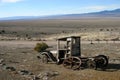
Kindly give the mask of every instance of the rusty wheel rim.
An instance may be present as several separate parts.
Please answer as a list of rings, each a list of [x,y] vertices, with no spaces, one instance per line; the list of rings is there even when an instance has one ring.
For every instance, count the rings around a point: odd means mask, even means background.
[[[72,65],[72,58],[67,58],[69,59],[65,59],[63,62],[63,66],[68,69],[71,69]]]
[[[42,58],[42,63],[48,64],[46,63],[48,63],[48,59],[46,55],[43,55]]]
[[[63,63],[63,66],[68,69],[72,69],[75,70],[80,68],[81,63],[81,59],[78,57],[70,57],[72,58],[65,59]]]
[[[81,59],[78,57],[73,57],[72,62],[72,69],[75,70],[80,68],[81,64]]]
[[[107,57],[103,55],[100,55],[95,58],[96,64],[97,67],[102,68],[107,66],[108,65],[108,61]]]

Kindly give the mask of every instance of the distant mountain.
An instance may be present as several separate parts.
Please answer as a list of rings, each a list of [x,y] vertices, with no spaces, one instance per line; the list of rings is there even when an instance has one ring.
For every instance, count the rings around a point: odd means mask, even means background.
[[[120,17],[120,9],[116,9],[115,10],[111,10],[111,11],[108,10],[97,12],[85,14],[88,16],[99,17]]]
[[[91,18],[96,17],[120,17],[120,9],[117,9],[113,10],[109,10],[111,11],[107,10],[98,12],[87,13],[79,14],[72,14],[60,15],[52,17],[51,15],[50,19],[51,18],[55,19],[53,18],[58,19],[77,19],[84,18],[88,18],[93,17]],[[45,18],[50,18],[48,17],[47,17]]]
[[[39,17],[37,16],[13,16],[15,17],[10,17],[0,18],[0,20],[20,20],[33,19],[37,19]]]
[[[93,17],[91,18],[96,17],[120,17],[120,9],[117,9],[113,10],[108,10],[97,12],[86,13],[80,14],[72,14],[58,15],[44,16],[18,16],[12,17],[0,18],[0,20],[25,20],[30,19],[28,20],[33,19],[77,19],[84,18],[88,18]]]

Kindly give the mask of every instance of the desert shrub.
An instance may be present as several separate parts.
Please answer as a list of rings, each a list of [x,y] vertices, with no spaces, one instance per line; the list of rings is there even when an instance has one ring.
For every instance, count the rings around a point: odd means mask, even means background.
[[[100,41],[100,39],[96,39],[95,41]]]
[[[0,34],[4,34],[5,32],[5,30],[1,30],[0,33]]]
[[[100,29],[100,31],[103,31],[105,29]]]
[[[24,35],[27,37],[30,35],[26,34]]]
[[[111,39],[113,41],[119,41],[119,37]]]
[[[2,33],[5,33],[5,30],[1,30]]]
[[[45,43],[37,43],[34,49],[35,51],[40,52],[45,51],[48,47],[49,46]]]
[[[109,29],[106,29],[106,31],[109,31]]]

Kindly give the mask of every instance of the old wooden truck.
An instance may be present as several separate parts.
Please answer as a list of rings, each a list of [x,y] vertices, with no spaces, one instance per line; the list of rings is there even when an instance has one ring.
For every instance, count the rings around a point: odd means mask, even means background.
[[[40,55],[41,55],[41,59],[43,63],[54,62],[58,64],[64,64],[62,65],[66,68],[76,70],[74,69],[89,68],[97,69],[98,68],[105,69],[108,64],[108,57],[104,55],[100,55],[91,57],[82,57],[81,54],[81,37],[77,36],[69,36],[71,37],[66,37],[57,39],[57,49],[56,53],[54,50],[54,52],[50,51],[41,52]],[[64,43],[64,47],[63,45]]]

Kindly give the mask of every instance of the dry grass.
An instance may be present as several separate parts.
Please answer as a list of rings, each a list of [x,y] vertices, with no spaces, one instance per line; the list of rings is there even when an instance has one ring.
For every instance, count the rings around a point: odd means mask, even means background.
[[[73,35],[81,35],[83,40],[94,40],[98,39],[98,38],[102,40],[104,39],[108,39],[108,40],[113,38],[120,37],[119,30],[120,32],[120,19],[118,18],[107,18],[105,19],[98,18],[94,19],[89,19],[69,20],[38,20],[18,21],[10,21],[0,22],[0,31],[5,29],[5,33],[0,34],[0,39],[4,37],[7,38],[12,37],[17,38],[15,37],[22,38],[30,37],[33,38],[41,38],[43,37],[49,39],[66,36]],[[11,66],[15,66],[16,70],[26,69],[32,72],[36,75],[37,75],[43,71],[47,71],[49,70],[54,71],[58,71],[59,75],[52,77],[51,80],[120,80],[120,62],[112,61],[107,68],[107,70],[105,71],[98,70],[86,69],[75,71],[67,69],[65,69],[62,65],[50,64],[43,64],[35,57],[38,55],[33,49],[38,41],[1,41],[0,44],[0,58],[4,59],[6,64]],[[109,56],[110,60],[113,59],[120,59],[120,43],[100,43],[92,44],[88,43],[90,44],[83,44],[81,45],[82,49],[82,55],[87,56],[93,56],[97,54],[104,54],[108,56]],[[27,80],[23,76],[9,72],[10,71],[5,71],[0,68],[0,80]],[[50,46],[54,46],[55,48],[56,42],[54,41],[46,41],[46,43]],[[104,29],[101,32],[100,29]],[[18,63],[13,63],[14,61]]]
[[[96,70],[90,69],[76,70],[72,70],[64,68],[63,65],[57,65],[52,63],[46,64],[44,64],[40,63],[39,59],[36,58],[38,57],[35,57],[39,54],[33,50],[34,47],[36,43],[39,43],[35,41],[30,42],[26,41],[1,41],[0,44],[0,53],[4,53],[4,55],[0,55],[0,58],[2,58],[4,59],[6,64],[9,65],[13,66],[18,70],[25,69],[30,71],[36,75],[44,71],[56,71],[60,74],[51,78],[51,80],[120,80],[120,64],[119,64],[115,62],[111,62],[108,66],[106,71]],[[119,50],[120,44],[118,43],[111,43],[105,44],[107,43],[102,43],[98,44],[98,43],[96,44],[82,44],[81,46],[82,50],[82,54],[86,56],[91,56],[97,54],[102,54],[102,53],[110,57],[110,59],[119,59],[120,57],[120,48]],[[12,73],[9,71],[1,70],[0,68],[0,80],[10,80],[8,79],[17,80],[27,80],[27,79],[19,74],[16,74]],[[50,45],[54,45],[57,43],[54,41],[49,41],[45,43],[48,43]],[[16,62],[18,63],[13,63]]]
[[[116,35],[118,37],[119,37],[120,25],[120,19],[118,18],[106,18],[102,19],[100,18],[96,18],[90,19],[92,18],[88,19],[90,18],[86,19],[70,20],[33,20],[21,21],[23,20],[19,21],[20,20],[12,21],[6,21],[0,22],[0,30],[5,30],[6,32],[6,33],[1,35],[0,33],[1,36],[16,37],[25,37],[32,38],[36,37],[36,38],[40,37],[44,37],[46,36],[47,38],[52,36],[49,35],[58,36],[59,34],[63,35],[65,34],[68,35],[83,35],[85,39],[90,39],[91,37],[95,39],[99,37],[100,38],[109,38],[110,36],[114,37]],[[118,32],[117,34],[115,33]]]

